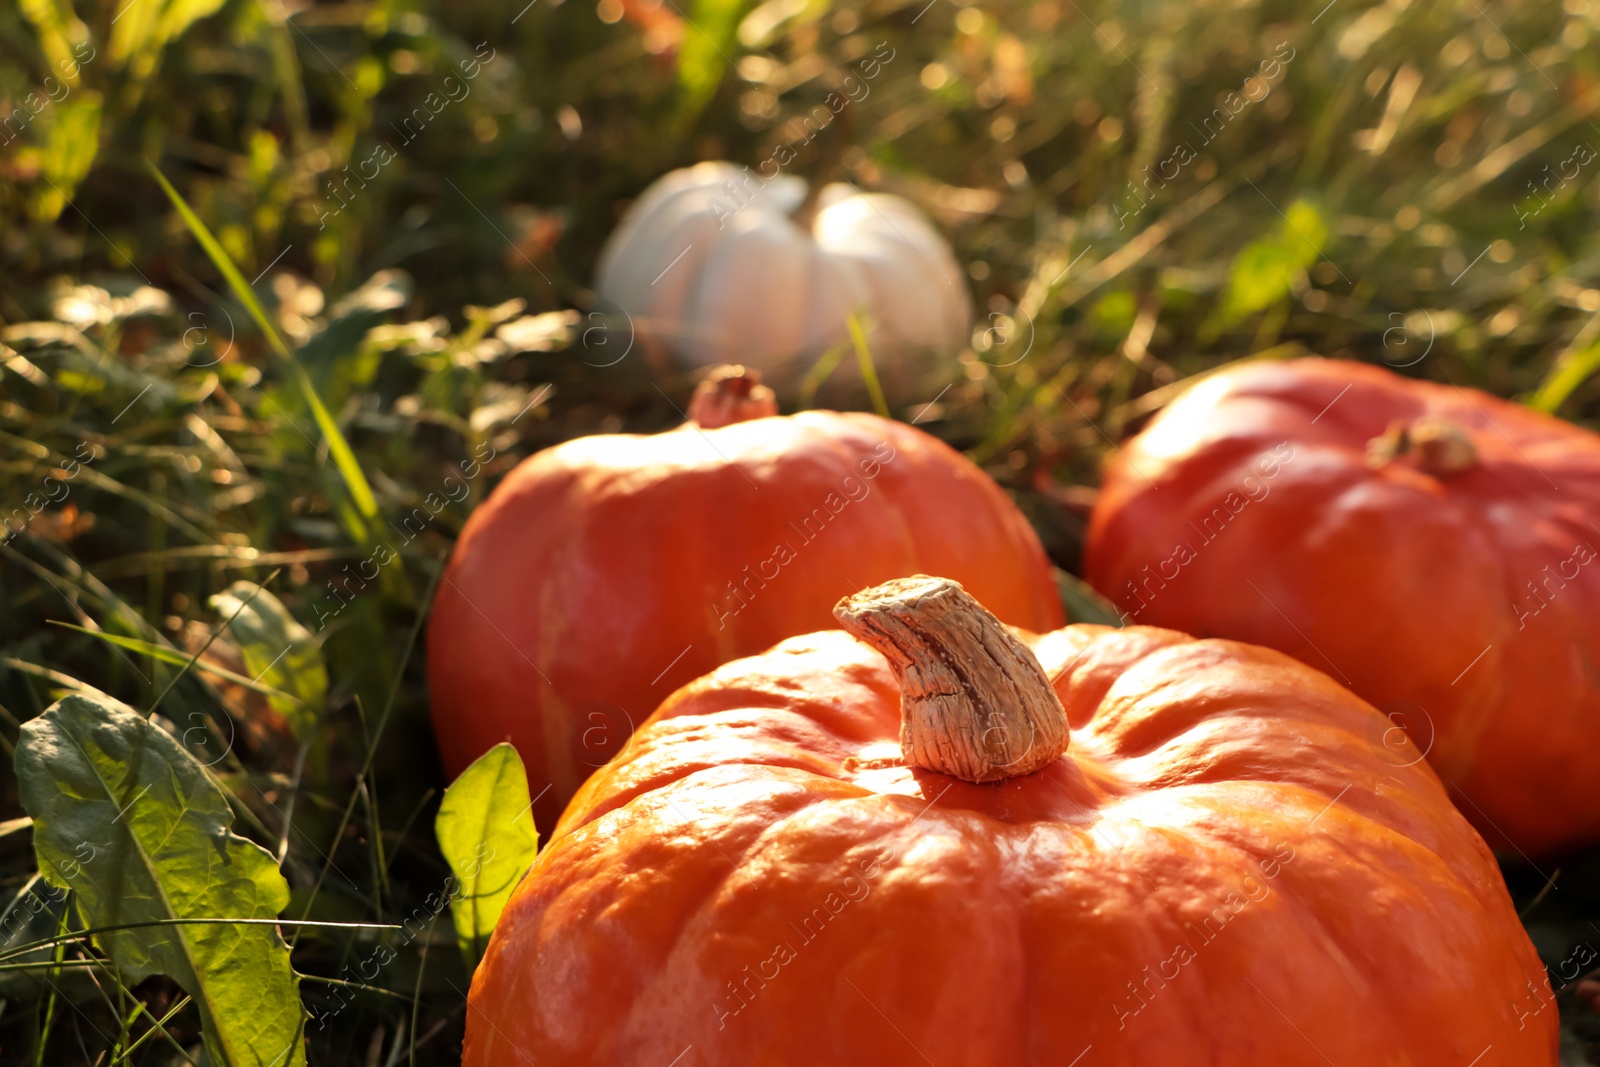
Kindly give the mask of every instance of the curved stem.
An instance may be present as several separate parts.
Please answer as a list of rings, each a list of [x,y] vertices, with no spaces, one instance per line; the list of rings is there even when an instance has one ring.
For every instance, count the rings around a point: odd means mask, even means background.
[[[1422,417],[1409,424],[1399,421],[1392,423],[1386,432],[1368,442],[1368,459],[1373,466],[1380,467],[1403,457],[1410,457],[1419,468],[1436,477],[1447,477],[1466,472],[1478,465],[1478,452],[1466,430],[1454,421],[1436,417]]]
[[[901,747],[907,764],[979,783],[1008,779],[1037,771],[1061,757],[1070,743],[1067,715],[1035,655],[1009,630],[953,580],[919,575],[885,583],[840,600],[833,612],[843,628],[884,655],[902,687]]]
[[[762,385],[760,371],[736,365],[724,365],[712,369],[697,388],[690,402],[688,416],[690,422],[702,429],[713,429],[741,422],[778,415],[778,408],[774,392],[769,387]]]

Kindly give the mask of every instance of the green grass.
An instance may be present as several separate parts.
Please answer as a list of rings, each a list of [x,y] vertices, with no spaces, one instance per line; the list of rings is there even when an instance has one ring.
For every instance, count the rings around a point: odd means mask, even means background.
[[[1235,359],[1312,352],[1366,360],[1535,402],[1578,422],[1600,425],[1599,158],[1554,181],[1579,144],[1600,148],[1600,3],[1161,2],[678,4],[706,28],[676,65],[594,3],[285,2],[75,1],[0,7],[0,514],[39,511],[0,551],[0,951],[58,935],[60,902],[31,910],[35,863],[9,763],[19,725],[82,684],[162,715],[228,791],[237,830],[281,857],[295,919],[415,928],[374,978],[358,973],[379,934],[365,928],[307,926],[292,935],[309,1002],[338,1023],[308,1030],[315,1064],[455,1063],[468,976],[451,927],[425,911],[449,873],[431,833],[444,781],[432,749],[417,631],[440,565],[473,504],[523,455],[582,433],[667,428],[693,382],[592,326],[591,268],[624,203],[663,171],[709,157],[758,163],[881,41],[894,50],[866,95],[802,148],[790,172],[910,195],[951,235],[979,309],[974,348],[907,371],[823,384],[818,402],[889,409],[967,450],[1016,494],[1061,565],[1074,568],[1100,458],[1188,378]],[[126,990],[90,964],[82,941],[59,941],[0,971],[0,1057],[38,1063],[171,1063],[198,1049],[198,1013],[162,978]],[[319,640],[329,675],[321,760],[306,758],[265,695],[222,673],[183,669],[223,621],[209,600],[239,579],[263,582]],[[1534,938],[1552,966],[1600,935],[1600,852],[1533,869],[1506,872]],[[463,459],[493,454],[470,492],[409,537],[396,529]],[[351,597],[329,589],[382,542],[400,557]],[[1600,1029],[1567,990],[1558,993],[1575,1065]],[[540,342],[498,339],[506,322],[542,312]],[[362,188],[347,181],[382,145],[394,154]],[[434,110],[449,76],[471,91]],[[1245,107],[1218,102],[1255,75]]]

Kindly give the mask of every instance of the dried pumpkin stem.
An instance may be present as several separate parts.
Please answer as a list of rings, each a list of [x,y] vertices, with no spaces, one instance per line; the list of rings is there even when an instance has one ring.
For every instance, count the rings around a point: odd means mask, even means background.
[[[953,580],[919,575],[894,580],[842,599],[833,612],[843,628],[884,655],[902,688],[901,748],[907,764],[981,784],[1035,772],[1059,758],[1070,744],[1067,716],[1037,658],[1011,631]]]
[[[702,429],[711,429],[779,414],[774,391],[762,384],[759,371],[736,365],[723,365],[713,369],[698,386],[690,402],[688,414],[690,422]]]
[[[1368,461],[1374,467],[1380,467],[1404,457],[1410,457],[1419,468],[1436,477],[1447,477],[1468,471],[1478,464],[1478,453],[1466,430],[1453,421],[1435,417],[1423,417],[1409,424],[1401,421],[1393,422],[1386,432],[1368,442]]]

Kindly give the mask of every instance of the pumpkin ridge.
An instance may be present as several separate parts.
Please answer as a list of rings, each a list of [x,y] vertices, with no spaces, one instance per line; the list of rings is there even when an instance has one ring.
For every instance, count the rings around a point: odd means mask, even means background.
[[[1137,762],[1100,753],[1093,720],[1070,757],[1001,783],[975,784],[907,766],[840,775],[844,754],[894,747],[885,658],[839,632],[796,639],[763,656],[729,665],[673,695],[629,750],[589,780],[571,808],[573,820],[608,812],[551,840],[513,896],[492,952],[474,977],[465,1067],[502,1067],[519,1047],[548,1067],[620,1067],[670,1045],[669,1058],[690,1043],[711,1067],[773,1064],[798,1047],[806,1063],[914,1063],[907,1039],[944,1064],[1031,1067],[1064,1062],[1090,1043],[1107,1064],[1223,1062],[1235,1067],[1306,1063],[1307,1040],[1337,1063],[1437,1067],[1442,1049],[1475,1041],[1530,1067],[1553,1066],[1557,1034],[1549,1011],[1519,1032],[1513,1003],[1538,965],[1485,850],[1425,767],[1393,768],[1361,734],[1376,714],[1331,681],[1282,657],[1215,641],[1154,645],[1177,635],[1104,629],[1033,639],[1045,663],[1068,661],[1053,690],[1123,692],[1137,683],[1164,699],[1162,681],[1196,675],[1196,687],[1256,718],[1171,716],[1164,721],[1196,751],[1169,753],[1170,770],[1233,758],[1206,731],[1246,746],[1249,763],[1275,748],[1293,772],[1143,788]],[[738,735],[694,711],[735,703],[739,688],[777,695],[786,676],[796,709],[727,708]],[[1192,943],[1194,959],[1173,970],[1178,939]],[[770,943],[782,939],[796,954],[779,968]],[[629,799],[628,791],[667,777],[664,788]],[[1259,1004],[1246,979],[1285,1014]],[[514,986],[510,974],[546,977]],[[796,756],[809,768],[773,765]]]
[[[1303,664],[1278,650],[1217,638],[1187,638],[1183,641],[1153,648],[1139,658],[1122,664],[1118,680],[1100,697],[1089,732],[1106,743],[1115,743],[1116,758],[1133,759],[1147,755],[1205,722],[1222,718],[1245,718],[1241,713],[1253,710],[1250,720],[1262,718],[1282,720],[1284,712],[1244,701],[1213,707],[1209,689],[1225,679],[1216,679],[1203,686],[1198,675],[1217,669],[1218,663],[1232,668],[1245,661],[1279,679],[1286,673],[1298,675]],[[1301,712],[1293,718],[1325,721],[1330,701],[1342,706],[1339,714],[1352,715],[1360,700],[1319,672],[1303,682],[1321,698],[1317,715]],[[1171,720],[1194,703],[1205,703],[1204,714],[1188,721],[1182,730],[1174,731]],[[1163,674],[1180,665],[1184,669],[1173,678],[1163,680],[1153,689],[1145,688],[1144,673]],[[1146,746],[1124,747],[1136,734],[1148,731],[1166,739]],[[1147,717],[1131,718],[1135,709],[1155,705],[1163,714],[1159,721]]]
[[[1337,806],[1323,809],[1327,817],[1354,825],[1353,832],[1335,835],[1312,830],[1302,819],[1322,807],[1319,793],[1303,808],[1299,818],[1284,810],[1252,808],[1252,823],[1277,816],[1280,833],[1265,833],[1267,837],[1277,836],[1294,851],[1294,859],[1282,865],[1294,878],[1309,865],[1318,869],[1381,870],[1375,859],[1390,860],[1397,848],[1416,873],[1432,875],[1428,883],[1435,893],[1444,887],[1467,918],[1455,927],[1467,930],[1485,929],[1480,919],[1495,894],[1492,886],[1482,885],[1427,846],[1381,824],[1372,824],[1363,813]],[[1259,903],[1275,900],[1294,915],[1290,925],[1310,942],[1296,947],[1326,962],[1324,970],[1335,972],[1364,996],[1380,1000],[1392,1023],[1404,1029],[1412,1024],[1408,1015],[1393,1015],[1388,998],[1374,997],[1373,983],[1365,975],[1376,966],[1394,967],[1393,961],[1351,951],[1362,945],[1362,938],[1328,924],[1326,913],[1314,906],[1320,887],[1317,883],[1303,885],[1277,884],[1275,874],[1269,878],[1275,885]],[[1208,856],[1223,848],[1239,859],[1237,870],[1252,871],[1268,854],[1244,847],[1237,839],[1199,821],[1173,827],[1169,817],[1162,817],[1163,836],[1175,830],[1188,844],[1203,845]],[[1312,847],[1337,851],[1339,860],[1308,863],[1317,857],[1305,854]],[[1205,795],[1197,806],[1215,811],[1220,798]],[[1156,892],[1151,895],[1169,909],[1170,894]],[[1168,887],[1177,891],[1192,890],[1193,886],[1180,880]],[[1408,1056],[1404,1063],[1431,1067],[1433,1060],[1420,1061]],[[1233,921],[1249,917],[1253,902],[1233,917]],[[1366,834],[1375,828],[1381,848]],[[1201,965],[1206,960],[1204,943],[1198,955]],[[1417,953],[1424,962],[1437,953]],[[1175,924],[1182,915],[1168,911]],[[1437,897],[1430,899],[1430,906],[1437,907]],[[1212,910],[1221,911],[1222,900]],[[1410,878],[1398,883],[1409,886]]]
[[[1440,890],[1447,894],[1446,899],[1465,915],[1465,922],[1440,924],[1487,943],[1499,941],[1482,917],[1497,897],[1509,905],[1503,885],[1482,885],[1442,861],[1435,853],[1418,843],[1394,834],[1401,840],[1385,839],[1385,845],[1399,850],[1401,856],[1411,861],[1408,875],[1429,874],[1427,906],[1436,913],[1441,909]],[[1362,974],[1361,963],[1394,967],[1393,951],[1400,947],[1410,947],[1405,940],[1393,939],[1382,944],[1382,958],[1356,951],[1365,944],[1357,932],[1343,934],[1331,928],[1325,916],[1310,912],[1303,898],[1285,894],[1320,934],[1322,951],[1332,958],[1344,961],[1352,975]],[[1339,862],[1355,869],[1373,870],[1381,850],[1369,847],[1365,839],[1350,835],[1318,835],[1303,841],[1339,853]],[[1437,957],[1436,944],[1414,945],[1413,964]],[[1407,876],[1394,882],[1412,893],[1421,888],[1420,881]],[[1370,978],[1362,984],[1370,1000],[1380,1001],[1388,1014],[1392,1002],[1372,995]],[[1392,871],[1399,866],[1390,859],[1394,852],[1382,853]],[[1406,1016],[1389,1016],[1402,1027],[1407,1021]],[[1349,812],[1340,812],[1340,819],[1355,817]],[[1455,1035],[1439,1035],[1448,1041]]]
[[[1183,720],[1181,729],[1166,720],[1150,728],[1167,734],[1155,748],[1132,750],[1115,746],[1123,739],[1117,732],[1090,728],[1083,741],[1097,741],[1092,750],[1080,753],[1103,784],[1108,774],[1120,787],[1101,796],[1104,803],[1157,789],[1224,787],[1232,784],[1315,789],[1299,778],[1265,778],[1241,775],[1236,765],[1241,758],[1251,764],[1273,764],[1270,748],[1281,737],[1274,735],[1219,763],[1197,766],[1182,779],[1171,776],[1164,765],[1185,749],[1204,746],[1194,735],[1213,728],[1227,736],[1235,721],[1264,723],[1282,728],[1283,739],[1304,734],[1308,726],[1321,726],[1319,747],[1334,748],[1340,740],[1359,737],[1353,723],[1329,723],[1326,704],[1318,714],[1287,720],[1251,700],[1213,710],[1202,718]],[[642,728],[626,759],[633,766],[650,759],[657,750],[694,743],[687,733],[725,728],[717,717],[744,715],[753,731],[761,724],[788,719],[825,740],[834,755],[809,759],[777,751],[803,744],[814,747],[819,741],[787,735],[779,738],[754,732],[742,741],[758,748],[716,761],[681,763],[674,768],[680,777],[667,781],[642,781],[612,798],[623,805],[640,795],[718,767],[787,767],[862,788],[872,795],[908,795],[897,791],[880,791],[846,768],[847,759],[860,757],[883,741],[842,736],[802,710],[775,717],[769,711],[780,709],[784,696],[760,689],[717,690],[719,697],[731,693],[740,699],[714,710],[687,712],[683,709],[664,722],[693,723],[691,728],[663,734],[658,723]],[[1236,648],[1273,664],[1297,668],[1295,661],[1281,654],[1224,641],[1194,641],[1154,649],[1149,655],[1170,653],[1196,646],[1210,646],[1224,654]],[[1340,705],[1350,699],[1343,689],[1325,681],[1326,692]],[[829,709],[825,701],[801,704],[819,712]],[[1156,689],[1147,699],[1154,701],[1171,700]],[[586,822],[602,814],[598,809],[585,815]],[[760,716],[746,714],[766,708],[769,712]],[[1154,669],[1170,666],[1158,660]]]
[[[797,757],[787,759],[763,756],[720,762],[689,763],[673,777],[659,781],[640,783],[636,786],[618,793],[604,804],[584,811],[575,819],[563,819],[560,837],[576,832],[617,811],[624,811],[632,804],[672,789],[683,783],[691,782],[726,771],[731,774],[741,770],[785,770],[807,775],[815,779],[860,789],[864,795],[873,793],[849,777],[831,773],[816,764]]]
[[[1600,802],[1584,783],[1600,742],[1596,703],[1600,672],[1562,649],[1591,647],[1600,576],[1574,575],[1573,546],[1600,543],[1600,435],[1479,392],[1394,375],[1379,367],[1328,360],[1229,370],[1177,398],[1126,446],[1127,457],[1109,466],[1084,550],[1087,577],[1139,620],[1272,645],[1338,677],[1411,727],[1418,747],[1456,790],[1463,810],[1500,849],[1515,846],[1530,855],[1575,846],[1600,833]],[[1403,463],[1365,471],[1360,449],[1393,420],[1448,419],[1466,428],[1481,459],[1478,468],[1441,480]],[[1296,451],[1271,481],[1271,491],[1177,572],[1166,562],[1162,583],[1149,576],[1171,551],[1171,542],[1211,504],[1203,487],[1269,467],[1272,438],[1289,440]],[[1135,472],[1161,469],[1162,497],[1152,493]]]

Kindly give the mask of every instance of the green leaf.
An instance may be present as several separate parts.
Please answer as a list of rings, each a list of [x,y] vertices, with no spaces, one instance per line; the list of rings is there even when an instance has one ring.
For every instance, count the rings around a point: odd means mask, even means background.
[[[272,325],[251,287],[209,229],[154,164],[150,163],[149,168],[183,220],[224,278],[237,299],[243,304],[272,348],[289,369],[328,444],[330,454],[347,487],[358,514],[367,521],[376,519],[378,512],[375,497],[347,440],[318,394],[307,372]],[[360,540],[366,541],[367,530],[354,531]]]
[[[114,67],[123,68],[128,66],[130,61],[141,54],[151,52],[162,5],[158,0],[141,0],[137,6],[130,6],[123,12],[111,29],[108,51],[108,58]],[[147,72],[136,72],[136,76],[142,78]]]
[[[1312,265],[1319,259],[1328,235],[1327,224],[1319,210],[1307,200],[1296,200],[1285,213],[1284,223],[1280,231],[1280,239],[1290,249],[1297,266],[1303,269]]]
[[[232,812],[224,795],[199,762],[160,728],[111,699],[73,694],[22,726],[15,761],[21,801],[34,820],[34,845],[40,870],[50,884],[72,890],[84,921],[93,928],[175,920],[275,919],[289,901],[288,885],[268,852],[231,832]],[[272,924],[208,923],[146,926],[96,934],[93,940],[130,986],[153,974],[168,974],[192,997],[200,1012],[206,1049],[213,1062],[224,1067],[304,1067],[304,1013],[287,946]]]
[[[1053,568],[1057,588],[1069,623],[1090,623],[1121,627],[1124,623],[1121,615],[1112,603],[1081,578],[1059,568]]]
[[[220,10],[225,0],[139,0],[139,4],[127,3],[113,21],[109,53],[112,64],[126,69],[134,81],[144,81],[157,71],[162,52],[169,43],[181,35],[191,24]]]
[[[1137,316],[1138,307],[1135,295],[1130,289],[1118,288],[1107,292],[1092,308],[1090,317],[1095,326],[1106,333],[1122,337],[1127,335],[1132,328]]]
[[[459,944],[469,963],[477,962],[515,886],[535,858],[538,838],[531,814],[531,803],[523,761],[509,743],[500,743],[471,764],[445,792],[435,826],[441,850],[460,886],[452,895],[452,912]]]
[[[1222,306],[1224,320],[1231,322],[1266,309],[1289,295],[1294,275],[1294,259],[1292,254],[1277,238],[1266,238],[1250,243],[1236,256],[1231,267]]]
[[[69,84],[76,87],[78,66],[74,61],[72,23],[76,21],[70,6],[57,0],[19,0],[17,8],[33,27],[38,37],[41,51],[52,69],[61,71],[64,79]]]
[[[60,215],[79,184],[88,174],[98,153],[102,111],[101,94],[84,89],[53,107],[46,123],[43,151],[43,176],[48,180],[35,203],[35,213],[45,221],[52,221]]]
[[[1238,253],[1231,267],[1221,309],[1222,320],[1229,323],[1262,311],[1289,297],[1294,279],[1319,259],[1328,235],[1327,225],[1318,209],[1308,201],[1298,199],[1288,208],[1276,232],[1253,242]]]
[[[221,9],[226,0],[168,0],[162,10],[159,28],[159,39],[163,45],[178,37],[197,20],[212,15]]]
[[[297,355],[312,381],[318,395],[335,408],[343,406],[353,394],[369,386],[378,371],[382,353],[381,349],[364,343],[370,330],[391,320],[394,312],[410,299],[410,279],[401,271],[388,269],[377,273],[359,288],[339,300],[328,311],[327,324],[299,348]],[[297,418],[304,410],[304,403],[292,395],[273,399],[290,418]]]
[[[232,638],[239,647],[252,678],[266,686],[270,705],[286,720],[297,739],[303,740],[313,731],[326,699],[328,676],[321,649],[312,634],[292,616],[276,596],[252,582],[240,580],[210,599],[208,604],[224,618],[232,620],[228,627]]]
[[[681,121],[687,123],[697,117],[714,94],[732,63],[730,54],[734,47],[738,25],[745,6],[745,0],[693,0],[690,6],[678,55],[677,76],[682,95],[679,116]]]

